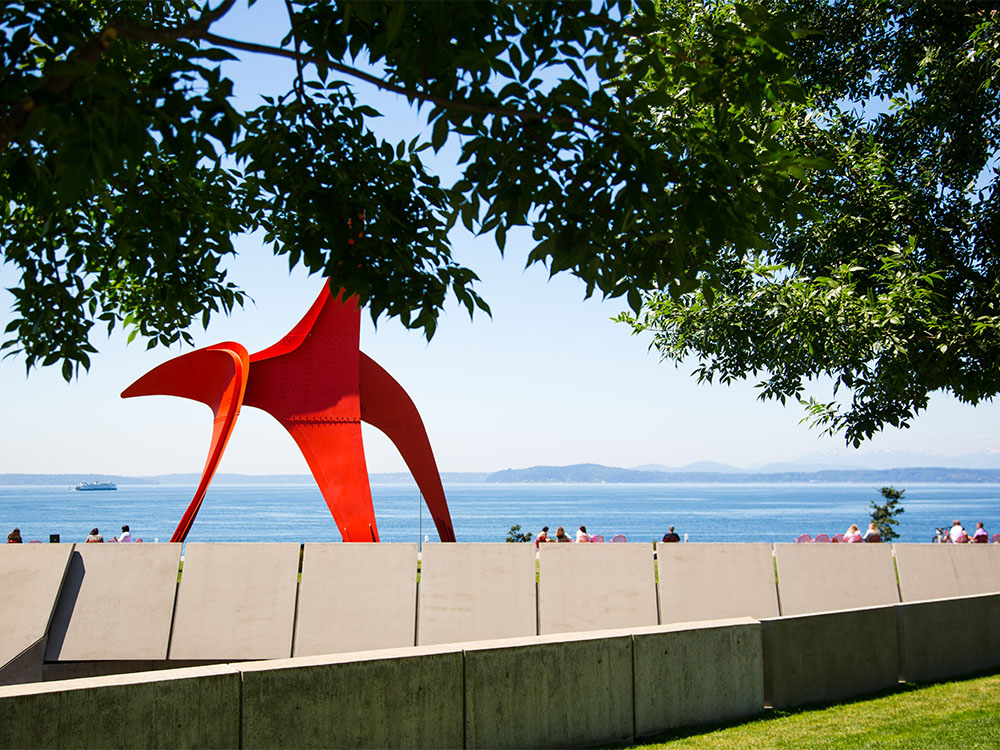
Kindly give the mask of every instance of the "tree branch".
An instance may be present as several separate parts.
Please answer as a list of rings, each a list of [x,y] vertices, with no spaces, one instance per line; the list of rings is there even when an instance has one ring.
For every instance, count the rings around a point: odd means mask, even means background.
[[[305,93],[304,76],[304,64],[300,57],[295,60],[296,66],[296,78],[294,83],[294,87],[300,106],[304,110],[309,104]],[[301,40],[296,25],[294,10],[292,4],[292,0],[285,0],[285,5],[290,25],[290,33],[295,43],[295,50],[298,54],[301,49]],[[300,118],[304,116],[301,110],[296,116]]]
[[[94,63],[118,36],[123,36],[152,44],[162,44],[184,39],[202,40],[218,46],[291,59],[295,61],[300,70],[303,63],[321,65],[372,85],[381,90],[401,95],[410,100],[428,102],[448,108],[493,115],[525,122],[549,120],[556,123],[581,126],[607,134],[612,131],[602,124],[574,117],[554,115],[439,96],[400,86],[358,69],[323,57],[267,45],[226,38],[211,33],[208,28],[232,8],[237,0],[223,0],[214,11],[207,4],[198,20],[170,29],[156,29],[116,20],[70,55],[70,59]],[[15,107],[0,126],[0,154],[4,151],[24,126],[36,103],[32,96]],[[59,76],[44,79],[37,89],[55,93],[63,93],[77,76]]]
[[[94,65],[106,49],[121,35],[147,42],[158,43],[173,41],[182,38],[197,38],[202,34],[206,33],[211,24],[223,17],[235,4],[236,0],[223,0],[214,11],[206,4],[199,18],[191,23],[172,29],[151,29],[120,21],[114,21],[68,55],[67,61]],[[14,106],[0,126],[0,153],[4,152],[26,123],[28,118],[37,105],[35,95],[41,92],[58,95],[64,93],[79,75],[44,76],[31,95]]]
[[[512,119],[519,119],[523,121],[544,120],[587,127],[607,133],[608,129],[600,124],[578,118],[559,116],[547,116],[541,113],[467,101],[438,96],[407,88],[388,82],[374,75],[329,59],[272,46],[226,38],[207,32],[197,37],[221,47],[227,47],[255,53],[282,57],[315,65],[322,65],[341,73],[371,84],[384,91],[401,95],[411,99],[433,103],[446,107],[489,114]]]
[[[120,35],[149,43],[165,43],[184,38],[194,39],[202,38],[212,24],[222,18],[235,4],[236,0],[223,0],[215,10],[210,10],[207,3],[199,19],[172,29],[157,29],[138,25],[119,20],[112,22],[108,28],[113,29]]]

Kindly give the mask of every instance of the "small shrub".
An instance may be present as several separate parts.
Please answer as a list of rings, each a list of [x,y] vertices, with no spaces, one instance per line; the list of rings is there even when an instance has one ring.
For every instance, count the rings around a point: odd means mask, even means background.
[[[900,506],[905,490],[897,490],[892,486],[880,488],[880,492],[886,503],[880,504],[871,500],[871,518],[878,529],[885,543],[900,536],[892,527],[898,524],[897,516],[906,510]]]
[[[522,532],[520,524],[516,524],[511,526],[511,527],[507,534],[506,541],[508,543],[517,543],[532,542],[532,536],[530,532]]]

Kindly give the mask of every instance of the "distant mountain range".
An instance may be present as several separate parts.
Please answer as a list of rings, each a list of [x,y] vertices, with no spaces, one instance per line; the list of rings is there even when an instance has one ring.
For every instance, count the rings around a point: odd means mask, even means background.
[[[700,462],[681,467],[647,465],[630,468],[613,467],[590,463],[565,466],[536,466],[492,472],[442,472],[442,482],[451,484],[470,483],[857,483],[880,484],[930,483],[1000,483],[1000,468],[973,468],[958,466],[900,466],[893,468],[864,468],[837,466],[803,463],[772,464],[753,470],[741,469],[717,462]],[[0,474],[0,485],[65,485],[70,487],[82,482],[108,481],[123,485],[196,485],[200,475],[191,473],[136,477],[110,474]],[[311,485],[315,482],[309,474],[252,475],[221,473],[212,478],[216,485]],[[414,484],[412,477],[404,472],[370,474],[372,484]]]
[[[721,465],[723,470],[707,471],[687,467],[683,470],[655,471],[609,467],[597,464],[580,464],[568,466],[538,466],[521,469],[508,469],[490,474],[484,481],[498,483],[822,483],[881,483],[885,484],[920,483],[1000,483],[1000,469],[972,469],[937,467],[907,467],[884,469],[831,469],[820,471],[748,472]]]
[[[773,462],[741,468],[713,461],[702,461],[677,467],[659,464],[649,464],[630,467],[635,470],[675,473],[752,473],[817,472],[831,470],[850,470],[904,468],[945,467],[953,469],[1000,469],[1000,453],[982,453],[953,456],[907,451],[856,452],[845,449],[828,453],[814,453],[791,461]]]
[[[120,485],[187,485],[196,486],[201,474],[187,473],[147,476],[130,476],[110,474],[8,474],[0,474],[0,485],[6,486],[43,485],[64,485],[72,487],[81,482],[113,482]],[[247,475],[243,474],[219,473],[213,477],[213,484],[229,486],[265,485],[313,485],[316,481],[308,474]],[[487,477],[489,472],[444,472],[441,476],[444,483],[482,483]],[[415,483],[410,474],[406,473],[370,474],[370,482],[388,484]]]
[[[157,479],[149,477],[127,477],[118,475],[104,474],[9,474],[0,474],[0,485],[14,486],[29,485],[65,485],[72,487],[82,482],[107,482],[150,485],[160,483]]]

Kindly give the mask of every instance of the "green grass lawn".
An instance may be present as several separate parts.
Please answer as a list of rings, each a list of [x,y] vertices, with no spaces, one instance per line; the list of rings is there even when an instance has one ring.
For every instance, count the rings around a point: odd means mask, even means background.
[[[805,710],[769,712],[760,719],[734,726],[678,730],[636,747],[648,749],[661,748],[880,748],[904,749],[943,748],[1000,748],[1000,673],[975,679],[924,686],[907,685],[891,693],[853,702]]]

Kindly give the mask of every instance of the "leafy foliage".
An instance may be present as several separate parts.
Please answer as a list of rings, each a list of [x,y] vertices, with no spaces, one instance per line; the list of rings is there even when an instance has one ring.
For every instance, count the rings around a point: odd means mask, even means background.
[[[901,504],[905,490],[897,490],[892,486],[880,488],[880,492],[885,502],[881,504],[871,500],[871,518],[882,537],[883,542],[888,542],[900,535],[892,528],[898,524],[897,516],[905,511]]]
[[[740,128],[702,112],[707,134],[739,141],[748,150],[766,133],[768,153],[802,155],[786,172],[793,180],[785,215],[767,202],[759,206],[756,242],[718,241],[712,284],[678,295],[656,288],[644,296],[642,314],[622,317],[637,331],[652,331],[654,346],[668,359],[698,358],[697,379],[724,382],[757,377],[761,399],[801,400],[810,421],[856,445],[888,425],[906,428],[935,391],[946,391],[973,405],[1000,391],[1000,255],[997,251],[998,224],[997,163],[1000,128],[1000,18],[991,4],[978,2],[904,3],[789,0],[775,4],[708,3],[665,2],[660,12],[669,24],[679,14],[690,21],[690,39],[722,47],[719,57],[742,56],[773,46],[773,54],[754,60],[750,70],[780,70],[782,93],[764,90],[759,106],[742,110],[719,103]],[[685,117],[681,83],[659,73],[648,83],[675,92],[675,102],[663,106],[658,118]],[[783,13],[799,20],[791,39],[761,32],[762,42],[751,47],[752,32]],[[821,402],[808,395],[810,387],[832,381],[833,399]],[[781,193],[763,183],[758,189],[764,195]]]
[[[521,531],[521,524],[514,524],[509,530],[505,541],[508,543],[523,543],[532,541],[532,536],[530,532]]]
[[[716,247],[756,248],[768,213],[796,211],[798,188],[789,178],[809,167],[762,130],[748,147],[743,116],[780,99],[802,100],[779,61],[790,39],[777,22],[760,12],[726,31],[743,52],[734,57],[717,44],[694,44],[683,17],[659,18],[653,3],[620,1],[428,3],[287,0],[290,32],[277,48],[218,36],[212,27],[237,1],[127,0],[12,0],[0,6],[0,98],[0,248],[21,277],[3,347],[32,366],[61,363],[65,377],[90,364],[92,326],[123,326],[152,345],[190,339],[189,326],[244,303],[244,294],[227,280],[224,263],[239,233],[258,231],[274,252],[358,296],[375,318],[387,313],[432,336],[442,306],[451,294],[470,312],[490,309],[475,291],[476,273],[453,260],[448,232],[456,223],[494,236],[501,251],[513,226],[531,226],[534,243],[528,261],[582,278],[587,295],[625,296],[637,312],[644,288],[680,293],[713,285],[720,269]],[[295,59],[298,72],[287,93],[246,112],[233,108],[232,85],[219,68],[236,50]],[[379,140],[369,125],[379,113],[355,97],[354,82],[365,81],[425,107],[430,137],[393,144]],[[460,177],[447,185],[420,161],[424,148],[440,149],[451,136],[460,139]],[[660,116],[676,100],[676,116]]]

